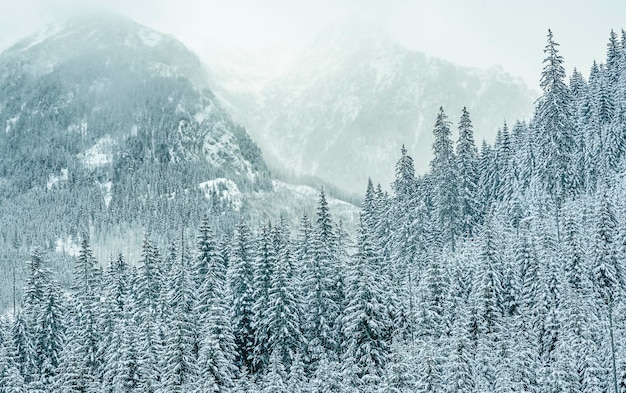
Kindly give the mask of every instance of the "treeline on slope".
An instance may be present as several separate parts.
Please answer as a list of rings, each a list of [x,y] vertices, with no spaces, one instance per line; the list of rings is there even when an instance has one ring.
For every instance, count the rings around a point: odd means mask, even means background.
[[[198,227],[205,211],[212,211],[212,222],[218,231],[231,231],[241,216],[249,220],[257,214],[252,207],[244,204],[238,212],[233,209],[232,201],[219,197],[219,185],[215,186],[208,197],[197,185],[207,180],[223,176],[223,172],[215,170],[201,163],[194,165],[187,163],[155,163],[143,165],[132,172],[124,174],[111,184],[109,206],[105,205],[106,189],[106,175],[101,179],[93,172],[82,177],[79,173],[84,173],[79,165],[69,168],[70,181],[57,183],[50,191],[44,185],[1,200],[0,207],[3,229],[0,233],[0,281],[0,310],[6,310],[12,303],[12,273],[15,268],[18,280],[24,280],[26,272],[21,261],[27,260],[31,248],[38,245],[47,251],[55,251],[57,240],[71,240],[78,243],[85,233],[99,239],[115,232],[116,228],[142,229],[154,233],[155,241],[161,244],[178,233],[181,226]],[[72,256],[50,252],[49,258],[65,287],[71,278]],[[250,181],[239,176],[236,180],[242,193],[251,192],[256,188]],[[269,174],[261,172],[257,174],[259,183],[269,181]],[[22,290],[18,287],[17,298],[21,298]],[[118,250],[113,243],[111,249]]]
[[[129,265],[121,255],[103,272],[97,266],[85,240],[75,266],[72,290],[65,295],[36,250],[30,258],[24,299],[17,315],[3,320],[0,359],[0,384],[35,391],[241,391],[286,392],[309,391],[487,391],[491,392],[532,391],[622,391],[626,385],[626,311],[624,299],[626,247],[626,196],[624,190],[624,125],[626,65],[625,47],[612,32],[606,64],[595,65],[587,82],[575,71],[568,86],[557,46],[549,32],[542,81],[544,92],[531,123],[502,128],[493,146],[475,147],[469,113],[462,111],[456,147],[451,140],[451,125],[442,109],[436,118],[431,172],[416,178],[412,159],[403,148],[390,196],[369,182],[362,206],[359,234],[354,245],[332,218],[323,191],[314,221],[305,216],[294,239],[283,222],[269,223],[253,231],[242,221],[232,237],[217,238],[206,218],[199,229],[195,249],[182,231],[167,250],[159,252],[146,236],[139,264]]]

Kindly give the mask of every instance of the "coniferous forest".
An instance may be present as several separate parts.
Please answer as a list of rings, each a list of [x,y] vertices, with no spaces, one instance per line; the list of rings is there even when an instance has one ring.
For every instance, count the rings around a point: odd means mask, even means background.
[[[3,318],[0,328],[0,392],[625,392],[626,388],[626,35],[611,33],[605,63],[594,64],[587,80],[577,70],[566,80],[564,61],[549,31],[541,77],[542,93],[531,121],[502,125],[493,144],[475,144],[470,113],[464,109],[449,116],[442,108],[434,117],[433,157],[428,174],[417,176],[410,153],[402,148],[390,194],[370,181],[366,186],[356,239],[348,235],[340,222],[335,221],[323,190],[315,214],[302,216],[299,227],[291,228],[280,217],[254,228],[243,220],[231,231],[215,232],[210,211],[195,232],[181,230],[163,250],[146,233],[139,261],[127,260],[123,254],[108,261],[96,261],[86,238],[75,261],[71,288],[62,287],[41,249],[34,248],[27,264],[21,304]]]

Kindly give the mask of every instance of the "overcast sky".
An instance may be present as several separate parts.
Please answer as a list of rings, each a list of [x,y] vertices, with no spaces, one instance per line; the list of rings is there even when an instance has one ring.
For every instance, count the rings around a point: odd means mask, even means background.
[[[485,68],[498,64],[512,74],[521,77],[532,87],[537,89],[547,29],[552,28],[569,72],[574,65],[586,74],[593,60],[604,61],[606,43],[611,29],[620,30],[626,22],[626,1],[614,0],[597,1],[497,0],[312,0],[308,1],[290,0],[95,0],[0,0],[0,50],[52,20],[62,18],[69,13],[91,7],[99,7],[118,12],[157,30],[174,35],[196,52],[202,52],[207,43],[212,42],[223,46],[256,51],[280,48],[292,50],[302,47],[314,38],[317,33],[335,21],[360,18],[378,26],[406,47],[449,60],[461,65]]]

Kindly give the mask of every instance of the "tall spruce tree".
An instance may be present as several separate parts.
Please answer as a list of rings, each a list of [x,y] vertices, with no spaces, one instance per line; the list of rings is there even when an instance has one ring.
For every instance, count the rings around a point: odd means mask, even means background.
[[[88,392],[95,391],[99,384],[99,373],[101,366],[98,354],[99,344],[101,338],[98,326],[99,301],[97,294],[97,290],[99,279],[99,272],[88,241],[84,239],[74,269],[74,278],[72,286],[73,293],[71,303],[71,309],[67,334],[67,341],[61,357],[60,376],[64,391],[71,392]]]
[[[255,335],[253,323],[255,317],[254,310],[255,296],[255,282],[254,251],[252,241],[252,235],[250,229],[241,221],[238,226],[231,252],[231,263],[229,269],[229,282],[231,299],[231,318],[236,346],[238,351],[237,362],[240,367],[245,366],[250,372],[252,369],[252,363]]]
[[[572,121],[573,115],[573,101],[570,90],[565,82],[565,70],[563,65],[564,61],[558,50],[559,44],[555,42],[551,30],[549,29],[547,43],[544,50],[546,55],[540,83],[544,93],[538,102],[534,122],[537,131],[538,145],[540,149],[536,163],[540,165],[539,170],[541,179],[545,188],[552,198],[554,203],[554,212],[557,228],[557,237],[559,232],[559,211],[564,200],[577,194],[579,189],[578,173],[574,173],[577,168],[574,164],[578,137],[575,133],[575,128]]]
[[[433,158],[430,164],[434,190],[434,201],[436,213],[436,221],[441,231],[445,242],[454,252],[459,234],[459,192],[458,188],[456,159],[452,142],[450,138],[451,132],[450,127],[450,123],[442,108],[440,108],[434,127]]]
[[[233,328],[230,322],[230,312],[226,279],[226,266],[223,255],[217,252],[212,232],[208,225],[208,218],[205,218],[201,226],[198,242],[198,253],[195,272],[196,283],[201,282],[198,292],[197,305],[195,309],[199,320],[198,325],[203,335],[201,339],[198,358],[200,379],[207,379],[216,391],[227,391],[232,388],[236,369],[235,363],[236,355],[235,339],[233,335]],[[208,386],[203,386],[204,390]]]
[[[167,298],[169,311],[168,320],[168,328],[163,350],[162,364],[161,389],[170,392],[188,392],[197,382],[198,373],[197,366],[197,336],[199,329],[197,316],[195,309],[197,298],[196,286],[191,271],[191,262],[183,236],[181,236],[179,256],[173,263],[170,274],[169,287]]]
[[[401,152],[401,157],[396,164],[396,176],[392,185],[393,195],[386,203],[390,205],[388,213],[390,224],[387,247],[390,254],[386,263],[391,271],[391,283],[396,300],[393,327],[406,337],[412,337],[415,327],[414,318],[414,294],[415,274],[414,269],[416,260],[423,244],[423,220],[417,219],[417,212],[420,200],[417,195],[417,184],[413,159],[408,154],[403,145]]]
[[[294,262],[290,243],[286,233],[282,235],[285,243],[278,247],[278,252],[268,294],[269,298],[269,307],[265,316],[267,320],[266,324],[269,330],[268,349],[287,369],[291,368],[297,354],[304,349],[304,339],[301,329],[303,318],[302,303],[296,286],[300,282],[295,279],[293,271]]]
[[[255,341],[253,353],[253,370],[256,371],[263,369],[269,365],[269,357],[271,353],[268,346],[270,332],[267,318],[266,318],[270,303],[269,294],[276,264],[276,253],[274,241],[271,232],[271,227],[269,224],[262,227],[257,236],[256,247],[256,254],[254,264],[254,298],[255,300],[253,308],[254,316],[252,327],[255,333]]]
[[[456,152],[459,181],[459,196],[460,208],[459,212],[460,222],[460,233],[466,237],[471,237],[478,217],[479,203],[478,205],[477,185],[478,181],[477,170],[477,151],[474,140],[472,125],[468,111],[463,107],[461,118],[459,122],[459,135]]]
[[[377,246],[372,229],[367,222],[367,197],[363,207],[356,254],[350,266],[348,293],[349,302],[344,316],[345,336],[347,341],[344,362],[352,364],[356,369],[357,377],[362,379],[366,377],[375,379],[380,383],[389,352],[388,332],[392,323],[386,306],[385,281],[381,281],[377,273],[380,269],[381,259],[380,251]]]
[[[304,273],[303,285],[306,293],[305,304],[306,321],[305,326],[306,338],[309,346],[308,351],[314,362],[318,361],[324,354],[331,359],[335,359],[339,350],[338,337],[339,333],[336,329],[336,321],[340,311],[336,301],[335,282],[333,278],[334,270],[336,238],[327,200],[323,189],[319,198],[316,223],[313,230],[312,255],[308,265],[303,267]]]

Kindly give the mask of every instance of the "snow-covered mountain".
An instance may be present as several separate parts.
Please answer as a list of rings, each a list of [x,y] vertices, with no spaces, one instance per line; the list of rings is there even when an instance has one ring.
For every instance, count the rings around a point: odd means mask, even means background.
[[[308,199],[307,206],[314,206],[317,196],[308,191],[304,194],[274,190],[272,179],[259,148],[243,128],[234,122],[208,86],[209,72],[196,55],[175,39],[116,15],[92,14],[61,23],[40,34],[27,38],[0,54],[0,215],[3,225],[0,235],[0,260],[24,260],[31,246],[38,245],[61,254],[73,254],[71,245],[88,235],[99,260],[104,262],[111,254],[137,247],[146,232],[163,234],[157,241],[180,236],[181,230],[195,231],[203,215],[210,211],[215,226],[225,231],[243,217],[253,224],[270,219],[264,212],[272,207],[294,225],[305,210],[302,198]],[[349,226],[356,222],[357,207],[346,203],[339,216]],[[132,261],[139,256],[128,253]],[[278,192],[281,198],[269,197]]]
[[[277,165],[292,169],[296,172],[316,175],[350,191],[361,192],[369,175],[386,186],[393,178],[393,163],[399,157],[401,144],[405,144],[415,159],[417,171],[425,172],[431,157],[432,129],[438,108],[442,105],[455,123],[465,105],[470,110],[478,141],[482,138],[492,139],[505,120],[511,123],[518,119],[527,119],[531,113],[536,95],[519,80],[497,67],[486,70],[466,68],[404,48],[371,26],[359,25],[347,28],[337,25],[323,33],[296,59],[286,73],[270,80],[261,87],[262,77],[253,80],[223,73],[213,73],[212,84],[216,93],[228,103],[236,119],[244,124],[265,152],[267,159]]]
[[[114,160],[115,155],[136,161],[203,161],[210,166],[249,176],[265,167],[260,152],[242,128],[234,124],[207,86],[207,74],[199,59],[175,39],[118,16],[110,15],[92,15],[71,20],[46,32],[21,41],[0,56],[0,124],[5,125],[2,142],[23,145],[47,143],[49,149],[61,149],[90,169],[114,163],[121,165],[123,160]],[[31,159],[42,151],[34,145],[26,154]],[[59,171],[63,163],[58,163],[52,168]],[[21,155],[14,155],[7,160],[19,159]],[[28,186],[36,186],[37,178]]]

